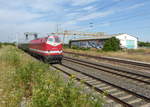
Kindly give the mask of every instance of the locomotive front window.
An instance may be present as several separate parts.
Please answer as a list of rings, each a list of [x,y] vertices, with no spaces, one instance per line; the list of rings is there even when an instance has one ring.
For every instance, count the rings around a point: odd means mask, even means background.
[[[49,43],[50,42],[53,42],[53,38],[48,38]]]
[[[61,42],[59,38],[57,37],[56,36],[55,41],[56,43],[60,43]]]

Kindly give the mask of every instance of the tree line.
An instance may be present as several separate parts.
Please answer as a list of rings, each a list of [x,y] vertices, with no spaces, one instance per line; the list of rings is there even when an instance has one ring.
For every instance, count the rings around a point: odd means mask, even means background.
[[[150,42],[147,42],[139,41],[138,44],[139,47],[150,47]]]

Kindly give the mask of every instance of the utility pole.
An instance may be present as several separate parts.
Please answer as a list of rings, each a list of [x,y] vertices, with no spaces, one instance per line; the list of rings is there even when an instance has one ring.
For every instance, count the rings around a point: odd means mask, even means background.
[[[56,33],[59,34],[60,30],[61,24],[57,24],[56,27]]]
[[[18,44],[18,37],[19,33],[17,31],[16,36],[16,47]]]
[[[59,28],[59,24],[56,25],[56,31],[58,35]]]
[[[65,37],[67,34],[67,30],[64,31],[63,40],[63,44],[65,44]]]

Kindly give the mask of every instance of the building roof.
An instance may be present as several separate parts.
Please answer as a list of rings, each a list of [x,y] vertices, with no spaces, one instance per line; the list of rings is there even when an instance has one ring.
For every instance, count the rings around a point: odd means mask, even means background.
[[[108,39],[112,37],[120,36],[126,34],[124,33],[119,33],[119,34],[105,35],[94,37],[90,37],[79,39],[75,39],[70,41],[81,41],[94,40],[103,40]],[[132,37],[134,37],[133,35]],[[127,33],[127,35],[128,35],[128,34]],[[131,36],[131,35],[130,34],[130,36]],[[136,38],[136,37],[135,36],[135,38]]]
[[[112,37],[113,37],[115,36],[106,35],[108,36],[103,36],[95,37],[91,37],[79,39],[70,40],[73,41],[81,41],[94,40],[103,40],[108,39]]]
[[[137,37],[135,37],[135,36],[124,33],[117,33],[119,34],[114,34],[111,36],[117,36],[128,35],[133,37],[137,39]]]

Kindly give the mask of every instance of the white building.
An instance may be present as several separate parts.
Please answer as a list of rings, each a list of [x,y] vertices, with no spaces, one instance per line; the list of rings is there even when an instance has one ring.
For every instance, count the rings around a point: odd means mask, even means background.
[[[92,37],[88,38],[80,39],[71,40],[71,44],[74,45],[76,45],[80,47],[90,47],[99,48],[103,48],[105,41],[112,37],[115,37],[120,40],[120,44],[122,48],[133,49],[137,49],[138,45],[138,39],[136,37],[126,34],[115,34],[111,35],[106,35],[98,37]]]
[[[119,34],[115,35],[112,36],[114,36],[121,41],[120,42],[122,48],[133,49],[137,49],[138,47],[138,39],[136,37],[126,34]]]

